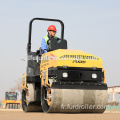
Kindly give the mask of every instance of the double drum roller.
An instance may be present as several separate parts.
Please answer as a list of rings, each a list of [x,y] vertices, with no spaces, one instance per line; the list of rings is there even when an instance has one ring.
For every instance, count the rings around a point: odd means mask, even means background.
[[[38,111],[42,112],[53,113],[59,112],[57,113],[102,113],[105,111],[107,103],[107,93],[106,74],[104,69],[102,65],[102,59],[98,57],[80,50],[73,50],[67,49],[67,42],[64,38],[64,25],[62,21],[60,20],[55,19],[39,18],[35,18],[30,21],[29,28],[29,36],[27,50],[28,58],[30,58],[27,62],[27,72],[23,73],[22,82],[22,103],[23,111],[28,112]],[[48,51],[47,53],[41,54],[44,52],[40,49],[35,52],[31,52],[31,42],[32,24],[34,20],[47,21],[52,21],[59,22],[61,25],[61,37],[59,38],[54,37],[49,40]],[[57,41],[59,40],[60,42]]]

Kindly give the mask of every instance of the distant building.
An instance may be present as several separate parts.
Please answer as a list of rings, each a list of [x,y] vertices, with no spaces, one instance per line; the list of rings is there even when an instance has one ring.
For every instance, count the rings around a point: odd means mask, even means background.
[[[120,105],[120,86],[111,86],[113,87],[108,87],[108,103],[112,105]]]

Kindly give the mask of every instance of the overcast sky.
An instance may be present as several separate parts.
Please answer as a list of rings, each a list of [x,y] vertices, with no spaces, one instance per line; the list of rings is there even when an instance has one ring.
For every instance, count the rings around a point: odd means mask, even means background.
[[[65,25],[65,37],[68,41],[68,49],[75,49],[82,50],[102,58],[103,60],[103,66],[106,70],[108,86],[120,85],[120,76],[119,78],[120,72],[120,31],[120,0],[59,0],[61,1],[53,0],[12,0],[0,0],[0,59],[0,89],[0,99],[4,98],[4,92],[9,90],[13,86],[15,85],[14,81],[22,77],[22,73],[26,71],[26,63],[20,59],[26,57],[26,47],[28,39],[28,30],[29,22],[32,18],[36,17],[45,18],[52,18],[59,19],[63,21]],[[36,22],[33,24],[32,49],[35,50],[40,47],[42,37],[47,34],[46,30],[49,25],[55,23],[43,22]],[[60,32],[60,25],[57,23],[54,24],[57,26],[58,32],[57,34],[59,38]]]

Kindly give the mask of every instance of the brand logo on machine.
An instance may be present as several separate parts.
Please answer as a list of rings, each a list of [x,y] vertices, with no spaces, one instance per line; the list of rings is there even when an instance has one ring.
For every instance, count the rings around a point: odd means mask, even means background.
[[[82,64],[86,63],[86,61],[78,60],[73,60],[72,64],[73,63],[84,63]]]
[[[55,60],[55,56],[54,55],[50,53],[50,60]]]

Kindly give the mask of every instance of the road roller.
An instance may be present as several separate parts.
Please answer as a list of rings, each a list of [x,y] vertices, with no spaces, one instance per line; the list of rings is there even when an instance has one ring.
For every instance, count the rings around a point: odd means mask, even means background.
[[[5,92],[5,99],[2,100],[2,108],[5,109],[20,109],[21,101],[17,99],[18,93],[16,92]]]
[[[102,113],[104,112],[106,108],[108,95],[107,94],[106,74],[102,64],[102,60],[101,58],[83,51],[81,50],[67,49],[67,40],[64,39],[64,23],[60,20],[56,19],[40,18],[34,18],[30,21],[29,26],[29,31],[27,49],[27,57],[28,55],[26,72],[24,74],[23,72],[22,81],[22,107],[24,112],[34,112],[57,113]],[[61,27],[61,33],[60,38],[51,38],[48,43],[47,41],[48,47],[47,53],[41,54],[44,51],[40,48],[35,51],[31,51],[31,41],[32,29],[32,25],[34,21],[49,21],[56,22],[60,23]]]

